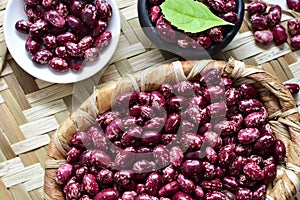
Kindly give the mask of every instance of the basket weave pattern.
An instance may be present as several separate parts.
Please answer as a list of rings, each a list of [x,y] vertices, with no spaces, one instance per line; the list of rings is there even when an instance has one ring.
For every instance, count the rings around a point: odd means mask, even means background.
[[[56,133],[53,137],[50,143],[47,156],[44,187],[45,199],[64,199],[61,187],[55,183],[55,174],[58,167],[65,162],[65,156],[70,144],[72,136],[76,131],[83,131],[90,126],[98,115],[108,110],[115,101],[116,97],[120,94],[130,91],[150,91],[157,90],[163,82],[174,83],[185,80],[193,80],[200,77],[198,75],[212,68],[219,70],[223,76],[229,77],[233,79],[235,84],[246,82],[252,83],[258,92],[259,96],[267,109],[271,126],[277,138],[282,140],[285,144],[287,148],[287,154],[284,162],[278,166],[277,172],[277,176],[273,184],[268,187],[267,198],[279,200],[286,199],[291,199],[297,194],[299,189],[300,167],[300,140],[299,133],[300,129],[299,116],[296,104],[292,96],[287,89],[272,76],[264,71],[256,67],[247,65],[231,58],[228,62],[211,60],[176,62],[160,66],[152,67],[140,72],[123,78],[95,91],[91,97],[84,102],[79,109],[71,114],[59,127]]]

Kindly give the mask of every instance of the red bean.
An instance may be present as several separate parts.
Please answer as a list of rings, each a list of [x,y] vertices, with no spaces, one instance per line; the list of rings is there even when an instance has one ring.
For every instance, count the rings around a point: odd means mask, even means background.
[[[211,192],[215,191],[219,191],[221,190],[223,185],[221,181],[218,179],[212,179],[214,180],[206,181],[202,181],[200,184],[204,191]]]
[[[264,171],[260,168],[258,164],[254,162],[250,162],[248,163],[243,167],[243,171],[246,176],[255,181],[260,181],[264,179]]]
[[[230,78],[222,77],[220,82],[220,86],[222,86],[226,89],[224,90],[227,90],[232,87],[233,82],[232,81]]]
[[[177,179],[178,182],[181,190],[186,193],[189,194],[191,194],[195,189],[195,187],[194,182],[186,178],[184,175],[180,174],[179,175]]]
[[[134,172],[130,170],[118,170],[114,175],[114,182],[118,191],[122,191],[125,190],[130,191],[135,189],[136,185],[136,184],[133,178],[134,178]]]
[[[64,191],[67,199],[77,199],[81,196],[81,192],[82,192],[81,186],[80,184],[76,182],[71,182],[73,183],[69,183],[64,187]]]
[[[160,16],[161,15],[161,11],[160,6],[154,6],[150,8],[149,11],[149,16],[152,23],[156,23],[156,22]]]
[[[94,200],[118,200],[119,194],[119,193],[116,189],[112,188],[107,188],[109,189],[106,189],[100,192],[95,196]]]
[[[156,23],[156,30],[158,34],[161,39],[167,42],[175,42],[176,40],[176,33],[172,28],[170,24],[166,21],[164,20],[160,20],[160,18],[159,18]]]
[[[245,117],[244,122],[245,126],[248,127],[258,127],[264,123],[265,123],[268,117],[268,114],[265,108],[263,107],[262,106],[261,111],[257,112],[256,112],[251,113]]]
[[[32,60],[38,64],[46,64],[52,59],[53,55],[51,51],[44,49],[42,49],[38,51],[33,55]]]
[[[45,35],[49,29],[48,23],[44,20],[40,19],[36,21],[30,26],[29,33],[32,36],[41,37]]]
[[[261,1],[254,1],[250,3],[247,7],[248,12],[252,15],[252,14],[259,13],[264,13],[266,11],[267,7],[266,3],[265,3]]]
[[[56,10],[50,10],[45,13],[45,19],[54,26],[60,28],[64,27],[65,23],[65,19],[60,15],[59,14]]]
[[[287,28],[289,33],[293,36],[298,35],[300,34],[300,19],[296,18],[292,18],[288,20]]]
[[[159,191],[159,196],[161,197],[165,197],[170,196],[175,193],[180,189],[179,183],[177,181],[173,181],[163,186]]]
[[[271,165],[267,165],[263,168],[264,176],[264,183],[267,184],[271,183],[274,179],[276,177],[277,169],[276,165],[274,164],[269,164]]]
[[[290,9],[294,10],[298,12],[300,11],[300,1],[298,0],[286,0],[289,10]]]
[[[268,134],[264,134],[258,138],[258,140],[254,143],[254,147],[255,151],[258,151],[259,152],[272,146],[275,142],[275,136],[273,135]]]
[[[86,27],[85,27],[83,23],[80,19],[73,15],[70,15],[66,17],[66,22],[69,28],[73,31],[81,36],[82,36],[86,35],[88,31]]]
[[[183,153],[180,147],[179,146],[175,146],[171,148],[170,151],[170,163],[175,167],[179,167],[182,163],[183,157]]]
[[[30,27],[32,24],[33,23],[28,20],[22,19],[24,20],[20,20],[16,22],[15,26],[16,30],[17,30],[22,33],[28,34],[29,32]]]
[[[127,169],[132,166],[136,156],[136,151],[129,147],[123,150],[119,150],[116,156],[115,157],[114,164],[114,168],[119,169]]]
[[[25,44],[25,48],[27,52],[31,55],[32,55],[36,54],[39,49],[41,45],[38,41],[31,37],[28,37]]]
[[[212,191],[214,192],[210,192],[205,195],[205,200],[226,200],[226,196],[221,192],[217,191]]]
[[[91,195],[95,195],[99,191],[99,187],[96,180],[95,176],[91,174],[87,174],[85,175],[84,175],[82,183],[83,184],[83,188],[85,192]]]
[[[284,86],[286,88],[292,93],[290,94],[295,94],[299,93],[299,85],[295,83],[285,83]]]
[[[217,102],[219,103],[214,103],[209,105],[208,107],[207,105],[207,112],[211,118],[215,119],[222,118],[225,116],[227,108],[226,104],[223,102]]]
[[[56,7],[55,9],[59,15],[63,17],[64,18],[68,16],[69,14],[69,9],[65,3],[61,2],[59,2]]]
[[[42,18],[42,14],[41,10],[37,7],[33,7],[27,4],[25,4],[24,9],[25,12],[29,21],[33,23]]]
[[[187,160],[182,164],[181,169],[182,173],[187,177],[197,182],[200,180],[199,174],[201,174],[203,168],[202,164],[203,163],[198,160]]]
[[[48,10],[57,5],[58,1],[56,0],[42,0],[42,4],[41,2],[42,7],[46,10]]]
[[[90,156],[90,163],[96,167],[100,167],[104,168],[109,166],[111,162],[111,159],[109,155],[108,155],[104,152],[100,150],[96,149],[94,150],[93,150]]]
[[[158,198],[147,194],[142,194],[138,196],[135,200],[160,200]]]
[[[179,191],[180,192],[175,193],[173,197],[172,196],[172,200],[183,200],[181,199],[188,200],[192,200],[193,198],[187,194],[183,192]]]
[[[167,183],[171,182],[176,180],[178,175],[178,171],[173,168],[175,167],[172,167],[171,165],[162,170],[162,173],[163,181]]]
[[[83,3],[81,1],[77,0],[73,0],[72,3],[71,2],[69,9],[70,7],[70,13],[78,17],[82,16],[81,15],[81,14],[83,7]]]
[[[255,13],[257,14],[253,14],[250,18],[250,21],[252,25],[252,27],[256,30],[266,30],[268,25],[268,22],[266,17],[261,14]]]
[[[152,195],[153,196],[157,196],[160,189],[161,189],[162,183],[162,179],[161,175],[160,175],[156,172],[152,172],[154,173],[151,173],[147,179],[145,184],[145,188],[148,194]]]
[[[222,31],[220,27],[213,27],[206,31],[208,35],[211,39],[213,42],[217,42],[217,43],[222,41],[223,39],[223,35]]]
[[[206,157],[209,162],[213,164],[215,164],[218,160],[218,155],[216,151],[211,147],[207,147],[206,150]]]
[[[273,43],[273,35],[270,31],[266,30],[262,30],[260,31],[255,31],[254,35],[255,39],[256,42],[263,45],[267,45],[271,43],[272,41]]]
[[[111,6],[107,1],[103,0],[96,0],[95,4],[96,4],[97,13],[102,20],[106,21],[110,20],[110,19],[112,15],[112,10]]]
[[[84,52],[83,53],[82,49],[78,46],[79,45],[73,42],[66,42],[65,44],[68,55],[69,54],[74,57],[80,57],[82,56]]]
[[[284,144],[281,140],[276,140],[275,142],[274,153],[274,157],[277,161],[281,162],[285,160],[284,159],[286,154],[286,148]]]
[[[215,177],[216,172],[215,171],[215,166],[212,164],[208,162],[205,161],[202,163],[203,167],[203,176],[204,178],[209,180]]]
[[[252,198],[252,194],[251,190],[250,190],[246,188],[239,188],[237,192],[236,198],[238,199],[236,200],[251,200]]]
[[[240,174],[242,169],[243,169],[244,165],[246,164],[247,160],[245,157],[241,156],[237,156],[229,166],[229,174],[233,176],[236,176]]]
[[[254,190],[253,189],[252,198],[254,200],[264,200],[266,195],[266,185],[262,185],[258,187]]]
[[[161,145],[157,146],[153,149],[153,157],[155,162],[157,166],[165,167],[166,166],[170,163],[169,158],[169,154],[170,156],[169,150],[165,147],[167,146]]]
[[[300,49],[300,35],[295,35],[297,36],[294,36],[290,39],[292,48],[295,49]]]
[[[238,139],[240,143],[244,144],[248,144],[252,143],[257,139],[259,138],[260,134],[259,130],[255,128],[244,128],[246,129],[241,129],[238,133]]]
[[[251,84],[247,83],[243,83],[239,88],[239,92],[240,92],[241,99],[257,99],[257,94],[255,89]]]
[[[151,162],[147,160],[143,159],[144,160],[140,160],[134,163],[133,167],[133,171],[136,173],[144,173],[153,171],[155,168],[155,163]]]
[[[79,57],[74,57],[70,59],[69,62],[69,66],[72,71],[76,72],[80,71],[83,67],[83,59]]]
[[[110,31],[105,31],[95,40],[94,47],[98,47],[101,50],[107,46],[108,46],[109,43],[112,37],[112,35]]]
[[[233,145],[225,145],[227,146],[223,146],[220,150],[218,154],[219,159],[219,163],[221,166],[225,166],[229,164],[229,163],[233,161],[236,156],[235,151],[234,153],[235,146]]]
[[[231,23],[236,24],[238,20],[238,14],[236,12],[232,11],[224,13],[220,13],[219,16],[224,20]]]
[[[203,189],[199,186],[197,185],[195,188],[193,196],[197,199],[201,199],[204,198],[205,193],[204,193]]]
[[[98,183],[102,186],[108,186],[112,184],[113,182],[113,172],[107,169],[103,169],[99,171],[96,177]]]
[[[282,14],[282,10],[280,6],[279,5],[275,5],[273,6],[269,9],[267,17],[269,25],[274,26],[280,22]]]
[[[193,151],[199,150],[204,142],[204,137],[193,133],[185,133],[187,134],[183,134],[181,140],[181,146],[185,149]]]
[[[287,35],[285,27],[284,27],[281,25],[277,25],[273,28],[272,32],[274,41],[276,45],[278,45],[282,44],[287,41]]]
[[[236,191],[238,189],[239,183],[238,185],[238,181],[235,177],[231,176],[226,176],[228,177],[224,177],[222,180],[223,184],[223,186],[226,188],[231,191]]]
[[[223,136],[229,136],[235,133],[236,131],[237,133],[238,128],[239,128],[237,123],[233,121],[222,121],[218,123],[214,126],[214,130],[218,133],[219,133]]]
[[[55,179],[56,183],[60,184],[61,185],[66,184],[70,179],[73,172],[73,165],[66,163],[62,165],[58,168],[58,169],[56,173],[56,177]]]

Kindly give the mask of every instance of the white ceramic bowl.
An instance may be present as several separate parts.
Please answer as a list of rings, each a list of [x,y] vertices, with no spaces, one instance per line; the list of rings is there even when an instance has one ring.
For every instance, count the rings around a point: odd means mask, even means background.
[[[33,76],[37,78],[48,82],[59,83],[72,83],[80,81],[88,78],[92,76],[98,72],[105,67],[111,58],[117,46],[119,40],[120,32],[120,17],[116,2],[113,0],[107,0],[111,5],[113,10],[113,14],[108,26],[107,30],[110,30],[112,34],[112,39],[109,44],[98,57],[94,62],[85,62],[83,69],[79,72],[73,72],[71,69],[64,73],[60,73],[52,71],[48,65],[38,65],[31,61],[31,56],[25,51],[25,42],[28,36],[27,34],[23,34],[19,32],[15,29],[15,24],[18,20],[23,19],[28,19],[24,11],[24,6],[25,4],[23,0],[9,0],[6,8],[6,12],[4,18],[4,35],[7,46],[10,53],[16,62],[28,73]]]

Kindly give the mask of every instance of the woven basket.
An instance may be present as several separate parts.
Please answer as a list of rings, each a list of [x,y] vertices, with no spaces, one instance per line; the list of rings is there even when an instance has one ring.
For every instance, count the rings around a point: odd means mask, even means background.
[[[60,200],[65,198],[62,192],[62,187],[55,183],[55,174],[59,166],[66,162],[65,157],[67,151],[68,151],[71,139],[75,131],[82,131],[92,125],[98,114],[102,113],[108,110],[119,94],[130,91],[150,91],[157,90],[161,84],[166,82],[173,83],[185,80],[192,80],[199,77],[199,74],[213,68],[219,70],[224,76],[233,78],[236,85],[240,84],[244,82],[252,83],[256,89],[269,114],[269,118],[271,126],[277,138],[282,140],[285,144],[287,148],[287,154],[284,163],[277,166],[277,176],[272,185],[269,185],[267,193],[267,199],[274,199],[279,200],[292,199],[297,195],[300,188],[299,184],[300,172],[300,130],[299,115],[295,101],[289,91],[273,77],[257,67],[251,66],[245,66],[244,63],[231,59],[227,62],[223,61],[215,61],[209,60],[176,62],[169,64],[149,68],[133,75],[129,75],[102,88],[96,90],[81,106],[78,110],[74,112],[61,124],[53,137],[49,146],[46,163],[45,162],[44,199],[55,199]]]

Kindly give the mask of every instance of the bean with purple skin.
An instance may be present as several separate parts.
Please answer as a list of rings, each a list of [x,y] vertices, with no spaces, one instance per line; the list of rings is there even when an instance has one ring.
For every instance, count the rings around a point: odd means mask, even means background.
[[[191,43],[192,48],[197,49],[209,49],[207,48],[211,47],[212,43],[212,41],[210,37],[208,36],[200,36],[195,40],[197,41],[192,40],[192,45]]]
[[[84,51],[84,60],[88,62],[92,62],[96,60],[100,53],[100,50],[97,48],[88,48],[88,49]]]
[[[195,151],[200,149],[202,146],[205,140],[204,137],[194,133],[185,133],[187,134],[183,134],[181,140],[181,144],[184,150],[185,149],[191,151]]]
[[[104,20],[105,21],[109,21],[112,15],[112,8],[111,6],[107,1],[103,0],[96,0],[95,5],[96,3],[97,14],[99,15],[100,19]]]
[[[279,24],[275,26],[272,30],[273,38],[276,45],[279,45],[285,43],[287,40],[287,35],[285,27],[283,27],[283,26]]]
[[[266,30],[268,25],[268,22],[266,17],[261,14],[255,13],[257,14],[253,14],[250,18],[250,21],[252,25],[253,29],[258,30]]]
[[[207,122],[208,122],[209,116],[208,112],[206,108],[202,109],[197,105],[191,104],[187,109],[185,112],[189,118],[190,119],[196,124],[202,125],[203,124]],[[212,110],[216,110],[219,108],[214,109],[213,106],[211,106]]]
[[[24,9],[25,12],[29,21],[33,23],[42,18],[42,14],[41,10],[37,7],[33,7],[27,4],[25,4]]]
[[[69,66],[66,60],[63,59],[58,57],[55,57],[51,59],[48,64],[50,68],[54,71],[62,73],[68,71],[69,67]]]
[[[173,195],[172,200],[184,200],[182,199],[187,200],[192,200],[193,198],[189,195],[183,192],[179,191],[180,192],[177,192]]]
[[[84,25],[82,21],[80,19],[73,15],[68,15],[66,18],[66,23],[70,29],[81,36],[83,36],[87,34],[88,30]]]
[[[137,197],[137,193],[134,191],[127,191],[125,192],[124,192],[122,196],[122,200],[132,200],[136,198]]]
[[[235,159],[236,155],[234,150],[235,148],[235,146],[233,145],[225,145],[227,146],[223,146],[219,151],[218,154],[219,160],[219,164],[222,166],[226,166]]]
[[[236,200],[236,195],[233,193],[227,190],[222,190],[221,192],[225,195],[225,199],[228,200]]]
[[[67,42],[65,43],[66,49],[68,54],[74,57],[79,57],[83,56],[83,52],[84,53],[80,47],[78,46],[79,45],[73,42]]]
[[[218,43],[222,41],[224,36],[223,35],[222,31],[220,27],[213,27],[206,31],[208,35],[211,39],[214,42]]]
[[[170,196],[177,192],[180,188],[179,183],[177,181],[173,181],[163,186],[159,191],[159,196],[161,197],[165,197]]]
[[[195,187],[194,182],[186,178],[183,174],[179,174],[177,180],[179,184],[181,190],[186,193],[189,194],[191,194],[195,189]]]
[[[235,191],[237,190],[239,186],[238,181],[235,177],[231,176],[226,176],[228,177],[224,177],[222,180],[223,186],[224,187],[231,191]]]
[[[70,13],[78,17],[82,16],[81,15],[82,10],[84,5],[83,4],[80,0],[73,0],[69,7],[70,11]]]
[[[70,179],[73,172],[73,165],[66,163],[62,165],[58,168],[58,169],[56,173],[56,175],[55,179],[56,183],[57,183],[61,185],[66,184]]]
[[[236,195],[237,200],[252,200],[252,193],[250,189],[246,188],[239,188]]]
[[[257,98],[257,93],[255,89],[251,84],[247,83],[243,83],[239,88],[240,95],[241,99],[257,99],[258,97]]]
[[[28,20],[23,19],[18,21],[17,21],[15,25],[16,30],[22,33],[28,34],[29,32],[30,27],[32,24],[33,23]]]
[[[265,3],[261,1],[254,1],[250,3],[247,7],[248,12],[252,15],[252,14],[259,13],[264,13],[266,11],[267,7],[266,3]]]
[[[267,121],[268,115],[268,114],[265,108],[263,106],[259,112],[255,112],[251,113],[245,117],[244,122],[245,126],[248,127],[258,127],[265,123]]]
[[[67,153],[66,157],[67,161],[71,163],[75,163],[79,161],[80,157],[81,151],[75,147],[71,147]]]
[[[207,145],[212,147],[216,149],[218,149],[222,147],[222,139],[218,133],[210,131],[206,132],[205,132],[203,136],[204,136],[205,141],[205,145],[206,143]]]
[[[64,3],[63,2],[59,2],[56,7],[55,9],[59,15],[63,17],[64,18],[68,16],[69,14],[69,10],[68,6]]]
[[[200,184],[203,190],[207,192],[218,191],[220,191],[222,189],[223,185],[221,181],[222,180],[217,179],[213,179],[213,180],[206,181],[206,180],[201,182]]]
[[[72,71],[77,72],[81,71],[83,67],[83,59],[79,57],[74,57],[70,59],[69,62],[69,66]]]
[[[264,172],[256,162],[250,162],[246,164],[243,168],[243,170],[244,174],[252,180],[256,181],[260,181],[264,179]]]
[[[78,183],[76,182],[71,183],[67,184],[64,188],[65,196],[66,194],[66,199],[79,199],[79,198],[81,195],[82,190],[81,189],[81,185]]]
[[[145,184],[145,188],[148,194],[152,195],[153,196],[157,196],[159,191],[161,188],[162,184],[162,180],[163,180],[161,176],[161,175],[156,172],[152,172],[154,173],[151,173],[147,179]]]
[[[60,28],[64,27],[66,22],[64,18],[60,15],[59,14],[56,10],[50,10],[45,13],[45,19],[54,26]]]
[[[89,194],[92,195],[96,195],[99,190],[99,185],[97,183],[95,176],[91,174],[88,174],[84,175],[82,182],[84,191]]]
[[[247,163],[247,159],[245,157],[241,156],[237,156],[229,166],[229,174],[233,176],[236,176],[240,174],[242,169],[243,169],[244,165]]]
[[[118,152],[116,156],[114,161],[113,166],[116,169],[127,169],[132,166],[134,161],[136,157],[136,152],[132,147],[128,147],[123,150],[120,150],[116,151]]]
[[[134,172],[130,170],[118,170],[114,175],[114,182],[118,191],[123,191],[123,190],[127,191],[134,190],[136,186],[136,184],[133,178],[134,178]]]
[[[182,163],[183,157],[183,153],[180,147],[179,146],[175,146],[170,149],[170,154],[169,159],[170,157],[170,163],[175,167],[179,167]]]
[[[99,171],[96,177],[98,183],[102,186],[108,186],[112,184],[113,182],[113,172],[107,169],[103,169]]]
[[[209,180],[215,177],[215,166],[212,164],[208,162],[205,161],[202,163],[203,167],[203,176],[204,178]]]
[[[41,37],[45,35],[48,31],[49,30],[49,26],[47,22],[48,21],[42,20],[44,19],[40,19],[36,21],[30,26],[29,30],[29,34],[34,37]]]
[[[274,26],[280,22],[282,14],[282,10],[280,6],[279,5],[275,5],[271,7],[270,8],[268,12],[267,17],[267,18],[269,25]]]
[[[139,174],[144,173],[150,172],[154,171],[155,167],[155,163],[151,162],[147,160],[143,159],[143,160],[136,161],[134,164],[132,168],[134,172]]]
[[[159,200],[157,197],[146,194],[142,194],[138,196],[135,200]]]
[[[152,23],[156,23],[156,22],[160,16],[161,15],[161,11],[160,6],[154,6],[150,8],[149,11],[149,16]]]
[[[58,4],[58,0],[42,0],[41,5],[45,10],[49,10],[50,9]]]
[[[300,33],[300,19],[296,18],[292,18],[288,20],[287,28],[289,33],[291,34],[291,36],[299,35]]]
[[[161,145],[157,146],[153,149],[153,157],[155,162],[158,167],[160,166],[163,167],[167,166],[170,163],[169,158],[169,150],[165,147],[167,146]]]
[[[164,169],[162,171],[162,177],[164,182],[167,183],[171,182],[176,180],[178,175],[178,171],[172,166],[170,165],[168,166]]]
[[[32,56],[32,59],[35,63],[40,64],[46,64],[52,59],[53,55],[54,54],[50,51],[45,49],[42,49],[38,51]]]
[[[277,168],[275,164],[269,164],[271,165],[266,165],[263,169],[264,176],[264,180],[263,180],[265,184],[268,184],[272,182],[276,176],[277,170]]]
[[[294,10],[298,12],[300,11],[300,1],[298,0],[286,0],[288,8],[292,10]]]
[[[273,43],[273,34],[268,30],[261,30],[259,31],[255,31],[254,36],[256,42],[263,45],[267,45],[271,43],[272,41]]]
[[[218,119],[218,118],[222,118],[225,117],[226,112],[227,108],[226,104],[223,102],[217,102],[219,103],[214,103],[209,105],[208,107],[207,105],[207,112],[210,117]]]
[[[223,136],[230,136],[234,134],[234,133],[238,131],[238,127],[239,128],[237,123],[233,121],[227,121],[225,120],[220,122],[216,124],[215,123],[214,130],[215,132],[219,133]]]
[[[254,150],[258,152],[260,152],[265,149],[270,148],[273,144],[274,146],[275,140],[275,136],[273,135],[268,134],[264,134],[259,138],[258,138],[256,142],[254,144]]]
[[[156,23],[156,30],[158,34],[161,39],[167,42],[175,42],[176,40],[176,33],[172,28],[170,24],[164,20],[160,20],[158,19]]]
[[[109,188],[107,189],[100,191],[102,192],[97,193],[97,194],[94,198],[94,200],[118,200],[119,194],[118,190],[117,190],[113,188]]]
[[[241,129],[238,133],[238,139],[241,144],[248,144],[252,143],[258,139],[260,135],[260,133],[258,129],[254,128],[244,128],[246,129]]]
[[[219,14],[220,18],[221,18],[226,21],[231,23],[236,24],[238,20],[238,14],[236,12],[232,11],[224,13],[221,13]]]
[[[266,189],[267,191],[266,185],[262,185],[258,187],[254,190],[253,191],[252,196],[252,200],[264,200],[266,195]]]
[[[201,187],[202,186],[198,186],[198,184],[195,188],[193,195],[196,199],[203,199],[205,195],[205,193]]]
[[[27,52],[31,55],[34,55],[39,49],[41,45],[37,40],[31,37],[28,37],[25,44],[25,48]]]
[[[104,152],[98,149],[96,149],[92,151],[90,158],[90,163],[94,166],[99,168],[100,167],[104,168],[109,167],[110,163],[111,163],[111,159],[109,155],[108,155]]]
[[[277,161],[281,162],[285,160],[284,159],[286,154],[286,149],[285,145],[282,141],[277,139],[275,142],[274,153],[274,157]]]
[[[243,174],[239,175],[239,183],[240,187],[248,188],[252,188],[256,186],[257,182],[258,181],[254,181],[250,179],[249,178],[249,177]]]
[[[284,87],[290,91],[290,93],[294,95],[295,94],[299,93],[299,84],[293,83],[286,83],[285,82]]]

